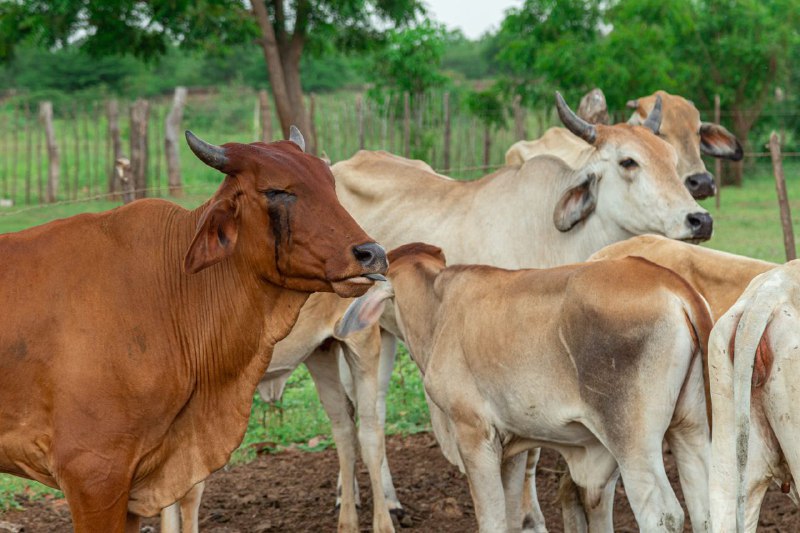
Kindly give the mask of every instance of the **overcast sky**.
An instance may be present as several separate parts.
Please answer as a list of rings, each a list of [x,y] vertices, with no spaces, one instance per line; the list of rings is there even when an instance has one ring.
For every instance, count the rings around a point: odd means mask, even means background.
[[[522,5],[522,0],[425,0],[432,18],[443,23],[450,29],[460,28],[467,38],[474,39],[479,37],[489,29],[497,29],[503,18],[505,10],[513,6],[518,6]]]

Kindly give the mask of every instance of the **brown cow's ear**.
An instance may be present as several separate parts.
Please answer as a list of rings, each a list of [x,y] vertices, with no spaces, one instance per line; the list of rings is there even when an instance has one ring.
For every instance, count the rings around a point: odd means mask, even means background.
[[[352,302],[341,319],[336,324],[334,328],[334,336],[339,339],[343,339],[378,323],[385,307],[386,300],[394,296],[394,291],[389,281],[376,284],[366,293]]]
[[[198,225],[197,231],[186,255],[184,261],[184,269],[186,273],[193,274],[219,262],[230,255],[235,248],[237,240],[239,227],[239,213],[238,204],[234,199],[226,198],[214,203],[204,212]]]
[[[734,135],[722,126],[714,123],[703,122],[700,129],[701,143],[701,152],[706,155],[738,161],[742,159],[743,155],[743,150],[741,145]]]
[[[599,179],[596,174],[590,173],[585,180],[578,185],[567,190],[556,205],[553,215],[554,224],[559,231],[565,232],[570,230],[579,222],[585,219],[594,211],[597,201],[597,186]]]

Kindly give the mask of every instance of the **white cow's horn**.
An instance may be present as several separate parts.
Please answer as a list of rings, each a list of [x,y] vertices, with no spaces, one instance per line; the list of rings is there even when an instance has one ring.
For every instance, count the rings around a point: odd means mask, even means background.
[[[559,117],[566,128],[571,132],[585,141],[590,144],[594,144],[596,137],[596,127],[577,116],[569,107],[559,92],[556,92],[556,105]]]

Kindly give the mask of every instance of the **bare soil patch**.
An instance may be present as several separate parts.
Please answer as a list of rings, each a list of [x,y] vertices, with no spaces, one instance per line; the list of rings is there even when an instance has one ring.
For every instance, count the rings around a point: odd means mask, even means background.
[[[337,518],[334,509],[335,486],[338,464],[335,449],[310,453],[291,450],[272,455],[260,455],[254,462],[220,470],[210,478],[201,510],[201,531],[219,533],[308,532],[335,532]],[[404,530],[424,532],[475,531],[477,527],[466,478],[444,459],[431,434],[420,434],[405,437],[391,436],[387,442],[388,454],[399,496],[414,524]],[[23,526],[26,533],[71,532],[70,512],[64,500],[42,500],[29,502],[21,500],[26,510],[0,514],[0,520]],[[556,453],[544,449],[537,482],[540,499],[550,532],[563,531],[561,515],[556,499],[560,469]],[[777,487],[771,487],[762,509],[759,532],[800,532],[800,513]],[[615,503],[615,530],[621,532],[639,531],[620,485]],[[372,502],[365,468],[361,467],[358,473],[362,499],[360,515],[362,531],[370,531]],[[667,469],[677,493],[677,472],[671,455],[666,454]],[[143,524],[158,532],[158,519],[148,519]]]

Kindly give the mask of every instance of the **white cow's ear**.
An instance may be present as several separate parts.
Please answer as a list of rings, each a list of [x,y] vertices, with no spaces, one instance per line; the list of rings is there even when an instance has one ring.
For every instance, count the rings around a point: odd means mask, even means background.
[[[743,155],[743,150],[741,145],[734,135],[721,125],[707,122],[703,122],[700,129],[701,143],[700,147],[703,154],[718,158],[723,158],[738,161],[742,159]]]
[[[334,338],[343,339],[378,323],[385,307],[386,300],[395,296],[391,282],[378,282],[366,293],[352,302],[341,319],[336,324],[334,328]]]
[[[558,202],[553,213],[553,220],[556,227],[559,231],[566,232],[570,230],[581,221],[585,219],[594,211],[597,201],[597,186],[599,179],[596,174],[591,173],[578,185],[567,190]]]

